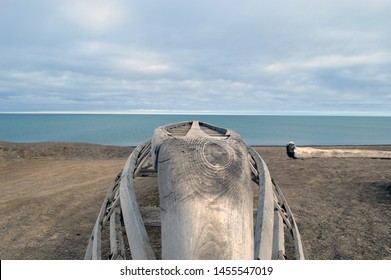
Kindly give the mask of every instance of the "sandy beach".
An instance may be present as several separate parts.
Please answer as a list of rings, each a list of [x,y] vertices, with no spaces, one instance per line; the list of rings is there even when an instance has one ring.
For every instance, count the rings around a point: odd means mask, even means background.
[[[0,142],[0,259],[61,259],[83,259],[90,235],[104,197],[111,183],[123,166],[132,149],[131,147],[104,146],[80,143],[45,143],[21,144]],[[268,166],[271,174],[282,190],[295,216],[305,247],[310,258],[320,260],[367,260],[372,259],[376,260],[391,259],[391,160],[355,158],[331,159],[315,159],[295,160],[288,157],[284,146],[272,147],[255,147]],[[138,197],[140,205],[153,205],[159,202],[157,193],[152,186],[139,191]],[[391,150],[391,146],[356,146],[340,147],[345,148]]]

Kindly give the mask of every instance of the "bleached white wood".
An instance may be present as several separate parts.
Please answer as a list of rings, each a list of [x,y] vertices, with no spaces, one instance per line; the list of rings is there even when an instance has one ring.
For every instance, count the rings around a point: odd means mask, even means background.
[[[274,213],[274,225],[273,234],[272,255],[272,259],[274,260],[281,259],[281,257],[285,255],[284,233],[284,226],[282,217],[278,209],[279,208],[275,208]]]
[[[102,205],[87,248],[85,259],[101,259],[101,232],[107,221],[110,221],[110,235],[111,259],[125,259],[125,253],[121,222],[121,214],[125,225],[127,237],[133,259],[155,259],[144,225],[161,226],[162,236],[162,255],[164,259],[285,259],[284,227],[288,228],[294,240],[296,259],[303,259],[307,258],[297,225],[281,191],[272,179],[265,163],[258,153],[250,147],[246,147],[239,135],[232,131],[196,121],[179,123],[157,128],[152,139],[138,146],[129,157],[122,172],[110,187]],[[139,209],[134,191],[134,178],[139,171],[151,173],[151,164],[157,172],[160,197],[160,208],[146,207]],[[251,179],[259,184],[259,197],[257,208],[253,210]],[[144,166],[150,157],[152,162]]]
[[[308,257],[304,248],[304,247],[298,227],[293,214],[289,206],[286,202],[286,200],[280,188],[276,183],[277,182],[272,181],[275,191],[276,195],[278,195],[279,199],[284,206],[286,214],[287,215],[290,222],[290,226],[289,227],[292,233],[293,238],[295,247],[295,259],[299,260],[303,260],[308,259]]]
[[[107,206],[109,202],[113,200],[113,196],[115,195],[115,191],[118,187],[120,177],[123,172],[120,172],[109,188],[108,192],[105,197],[99,212],[98,217],[94,225],[93,229],[85,255],[84,259],[86,260],[97,259],[101,259],[101,234],[103,223],[105,216]]]
[[[154,253],[151,247],[139,209],[136,199],[136,196],[134,190],[134,172],[137,167],[136,163],[139,156],[144,147],[150,144],[150,140],[148,140],[137,147],[132,153],[125,164],[122,174],[119,191],[120,191],[121,208],[125,226],[128,241],[133,259],[144,260],[151,259],[155,259]]]
[[[249,147],[249,151],[256,163],[259,176],[259,198],[257,207],[258,211],[255,225],[254,248],[254,259],[267,260],[272,259],[273,237],[274,219],[274,204],[272,183],[269,171],[263,160],[256,151]]]
[[[209,138],[212,136],[210,136],[203,131],[201,129],[198,121],[193,121],[191,127],[189,131],[187,132],[186,137],[202,137]]]
[[[284,241],[285,237],[283,230],[283,223],[288,228],[292,235],[295,248],[295,259],[307,259],[307,258],[298,228],[291,210],[288,205],[283,195],[281,190],[271,177],[267,167],[263,160],[255,150],[249,147],[249,151],[256,164],[256,168],[259,173],[259,186],[260,190],[256,224],[255,228],[254,247],[255,259],[279,259],[284,257],[285,249]]]
[[[198,129],[199,123],[193,123],[194,127],[184,137],[172,135],[163,127],[156,129],[152,142],[152,151],[154,165],[158,172],[158,181],[160,197],[162,242],[162,259],[253,259],[253,218],[252,195],[250,171],[246,148],[239,135],[232,133],[224,140],[210,136]]]
[[[296,159],[315,158],[372,158],[387,159],[391,159],[391,151],[370,150],[360,149],[323,149],[308,147],[297,147],[293,142],[289,142],[287,146],[287,152],[288,156]]]
[[[123,260],[126,259],[124,242],[123,237],[121,226],[121,210],[120,206],[115,207],[115,211],[111,214],[110,219],[110,241],[111,255],[111,259],[119,260]]]

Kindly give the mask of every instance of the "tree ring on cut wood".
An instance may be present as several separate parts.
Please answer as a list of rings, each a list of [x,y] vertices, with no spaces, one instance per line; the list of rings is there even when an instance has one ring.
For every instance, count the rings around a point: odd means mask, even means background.
[[[192,197],[201,196],[213,200],[219,197],[236,197],[234,194],[243,190],[238,183],[246,177],[245,170],[246,163],[240,160],[243,156],[243,151],[238,146],[211,138],[203,138],[198,137],[192,138],[167,139],[160,151],[161,158],[171,160],[159,162],[160,170],[167,168],[170,173],[170,179],[183,187],[176,192],[182,199]],[[176,172],[170,172],[172,166],[176,166]],[[178,150],[183,152],[177,154]]]
[[[232,164],[233,160],[234,153],[231,148],[227,145],[223,145],[222,143],[213,142],[209,140],[202,145],[202,153],[201,153],[203,160],[211,169],[220,170],[227,168]]]

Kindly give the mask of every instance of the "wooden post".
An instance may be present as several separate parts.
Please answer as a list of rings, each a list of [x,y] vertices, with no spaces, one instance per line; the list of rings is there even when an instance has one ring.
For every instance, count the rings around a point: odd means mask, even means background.
[[[314,158],[372,158],[387,159],[391,159],[391,151],[370,150],[358,149],[320,149],[308,147],[297,147],[294,142],[289,142],[286,147],[287,152],[288,156],[295,159]]]
[[[163,127],[157,128],[153,137],[151,150],[153,163],[158,173],[158,180],[160,197],[162,242],[162,259],[253,259],[254,255],[253,240],[253,196],[251,185],[250,168],[248,160],[246,147],[239,135],[229,130],[224,137],[217,137],[207,134],[200,128],[200,124],[194,121],[191,128],[185,136],[176,136],[171,134]]]

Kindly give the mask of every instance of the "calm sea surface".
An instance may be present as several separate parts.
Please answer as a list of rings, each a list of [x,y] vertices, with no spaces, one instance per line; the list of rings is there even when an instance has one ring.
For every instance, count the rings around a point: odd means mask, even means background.
[[[293,141],[298,145],[358,145],[391,144],[391,117],[361,117],[295,116],[250,116],[186,115],[118,115],[62,114],[0,114],[0,141],[21,142],[87,142],[91,143],[130,146],[136,145],[152,137],[155,127],[180,121],[197,120],[207,122],[219,126],[231,129],[239,133],[248,145],[286,145],[289,141]]]

